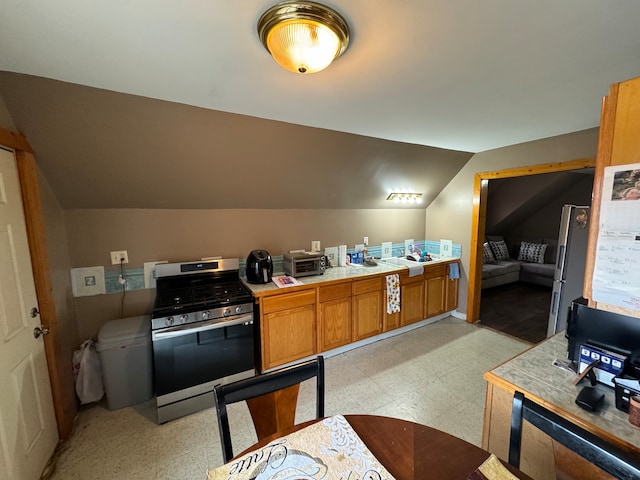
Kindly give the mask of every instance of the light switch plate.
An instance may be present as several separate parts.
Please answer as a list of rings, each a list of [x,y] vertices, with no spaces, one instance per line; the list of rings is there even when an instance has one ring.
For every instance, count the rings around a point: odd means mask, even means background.
[[[71,269],[72,290],[74,297],[89,296],[106,293],[104,267],[102,266],[91,267],[75,268]]]
[[[334,267],[338,266],[338,247],[329,247],[325,248],[324,253],[328,260],[330,265]]]
[[[393,256],[392,246],[392,242],[382,242],[381,249],[381,258],[389,258]]]
[[[441,239],[440,242],[440,257],[443,258],[448,258],[452,257],[452,242],[451,240]]]
[[[128,253],[125,249],[121,251],[112,251],[110,252],[111,264],[114,265],[119,265],[120,263],[124,263],[124,264],[128,263]]]
[[[409,255],[413,250],[414,243],[414,239],[407,239],[404,241],[405,247],[405,256]]]

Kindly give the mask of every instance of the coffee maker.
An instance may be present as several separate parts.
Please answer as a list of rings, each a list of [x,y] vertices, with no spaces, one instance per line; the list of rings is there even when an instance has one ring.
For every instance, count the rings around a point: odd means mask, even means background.
[[[273,266],[272,259],[268,251],[264,250],[252,250],[248,256],[246,262],[246,278],[249,283],[258,284],[264,284],[271,281],[273,272]]]

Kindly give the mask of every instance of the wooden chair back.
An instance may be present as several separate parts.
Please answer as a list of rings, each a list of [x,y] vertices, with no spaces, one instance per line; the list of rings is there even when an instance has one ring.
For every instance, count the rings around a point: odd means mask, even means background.
[[[247,402],[254,426],[259,440],[291,427],[295,424],[295,415],[300,382],[316,377],[316,418],[324,418],[324,360],[321,355],[312,360],[224,385],[218,385],[214,387],[214,394],[224,461],[228,463],[233,457],[233,452],[227,410],[226,405],[242,401]]]

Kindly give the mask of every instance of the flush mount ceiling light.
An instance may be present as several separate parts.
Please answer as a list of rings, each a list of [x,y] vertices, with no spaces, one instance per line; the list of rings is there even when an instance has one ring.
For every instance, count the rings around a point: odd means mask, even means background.
[[[345,20],[334,10],[321,4],[311,1],[302,2],[286,1],[273,6],[263,13],[257,25],[258,34],[264,46],[280,66],[295,73],[314,73],[322,70],[328,66],[345,51],[349,42],[349,28]]]
[[[388,195],[387,199],[395,202],[396,203],[422,203],[422,193],[409,193],[393,192]]]

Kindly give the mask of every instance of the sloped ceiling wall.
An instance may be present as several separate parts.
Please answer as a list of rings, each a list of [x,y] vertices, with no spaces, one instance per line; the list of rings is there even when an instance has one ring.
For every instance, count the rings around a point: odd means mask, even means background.
[[[529,237],[534,238],[557,238],[559,227],[561,210],[563,204],[589,205],[591,196],[593,181],[593,170],[587,173],[565,172],[502,179],[490,180],[487,205],[486,230],[487,234],[500,235],[513,238]]]
[[[31,76],[0,72],[0,93],[19,131],[26,136],[34,149],[38,164],[63,208],[173,208],[196,209],[243,208],[364,209],[393,208],[398,206],[384,199],[393,190],[423,192],[425,202],[417,208],[424,209],[469,159],[472,153],[415,145],[243,116],[114,92]]]

